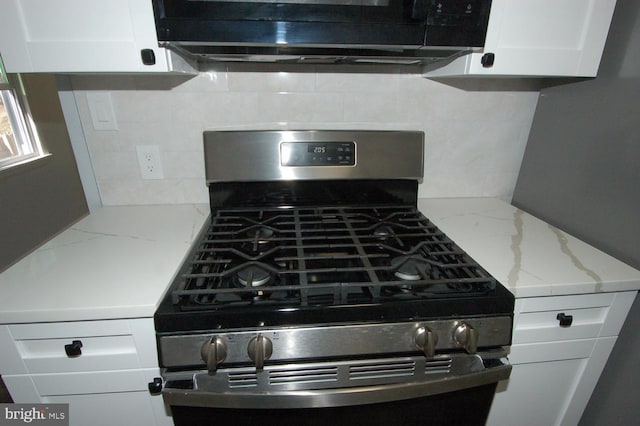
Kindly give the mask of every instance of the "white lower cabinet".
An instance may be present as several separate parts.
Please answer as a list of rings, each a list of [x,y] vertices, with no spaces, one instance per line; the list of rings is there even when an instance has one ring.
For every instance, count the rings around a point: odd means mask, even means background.
[[[13,348],[5,352],[9,355],[0,361],[0,372],[15,402],[32,403],[68,403],[70,424],[79,426],[88,425],[125,425],[138,426],[174,424],[159,395],[152,395],[147,385],[160,375],[157,361],[153,320],[145,319],[34,324],[23,324],[0,326],[0,340],[4,347]],[[70,356],[68,346],[80,341],[78,354]]]
[[[99,426],[126,425],[130,426],[173,425],[171,418],[166,412],[160,396],[151,396],[147,388],[147,383],[153,381],[153,377],[159,377],[159,371],[155,369],[141,370],[103,371],[99,372],[28,375],[2,375],[4,380],[15,402],[58,403],[69,403],[69,416],[71,425],[90,425]]]
[[[617,338],[619,332],[637,292],[615,293],[521,299],[516,301],[514,334],[509,359],[513,367],[511,377],[506,381],[499,383],[487,424],[497,426],[515,425],[526,426],[577,425]],[[563,313],[565,318],[564,325],[559,324]]]
[[[145,426],[153,424],[153,410],[147,395],[142,391],[136,392],[79,395],[71,395],[44,397],[42,402],[57,403],[69,403],[69,416],[72,424],[83,425],[106,426],[120,425],[127,426]]]

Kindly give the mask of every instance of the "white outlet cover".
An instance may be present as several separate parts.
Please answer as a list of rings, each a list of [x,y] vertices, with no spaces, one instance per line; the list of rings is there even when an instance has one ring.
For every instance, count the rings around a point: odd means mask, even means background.
[[[99,92],[87,92],[87,98],[89,110],[93,126],[95,130],[118,130],[118,124],[116,119],[110,92]]]
[[[136,151],[140,172],[142,179],[162,179],[164,178],[159,147],[156,145],[136,145]]]

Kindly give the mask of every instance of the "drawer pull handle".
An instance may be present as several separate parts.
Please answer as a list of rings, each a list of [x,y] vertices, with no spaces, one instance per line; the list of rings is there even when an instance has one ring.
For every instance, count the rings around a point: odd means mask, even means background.
[[[572,325],[573,317],[572,315],[567,315],[564,313],[559,313],[556,318],[559,322],[560,327],[569,327]]]
[[[68,357],[71,358],[77,357],[81,355],[82,353],[81,349],[83,345],[81,341],[79,340],[75,340],[70,344],[65,345],[65,351]]]
[[[163,386],[162,378],[156,377],[153,381],[148,383],[148,389],[150,394],[152,395],[156,395],[160,394]]]
[[[481,65],[485,68],[490,68],[494,65],[495,59],[495,54],[493,53],[485,53],[481,58]]]

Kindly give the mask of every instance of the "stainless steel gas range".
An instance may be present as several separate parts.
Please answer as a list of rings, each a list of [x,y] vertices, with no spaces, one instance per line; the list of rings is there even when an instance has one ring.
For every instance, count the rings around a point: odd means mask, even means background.
[[[163,397],[172,410],[175,424],[208,424],[212,421],[313,424],[366,422],[370,424],[484,424],[498,381],[508,378],[511,368],[505,357],[505,347],[511,343],[514,296],[417,210],[417,187],[423,176],[424,140],[423,132],[377,131],[222,131],[204,133],[205,166],[212,215],[155,315],[159,357],[163,373]]]

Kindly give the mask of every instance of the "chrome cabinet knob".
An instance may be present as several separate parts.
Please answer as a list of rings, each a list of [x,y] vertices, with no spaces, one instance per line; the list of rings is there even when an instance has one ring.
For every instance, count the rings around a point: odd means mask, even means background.
[[[458,346],[464,348],[466,352],[470,354],[474,354],[477,352],[477,348],[478,334],[477,330],[467,323],[461,322],[455,328],[453,337],[455,341]]]
[[[420,326],[416,331],[414,336],[415,340],[416,347],[424,352],[425,357],[429,358],[433,358],[435,354],[435,350],[438,340],[438,336],[436,332],[432,330],[425,326]]]
[[[273,350],[273,346],[271,340],[264,336],[259,334],[251,339],[248,344],[247,351],[250,359],[254,361],[256,367],[256,371],[262,371],[264,367],[264,362],[270,358],[272,354]]]
[[[207,365],[207,367],[209,374],[216,374],[218,364],[221,364],[225,360],[227,353],[227,346],[224,340],[218,336],[211,337],[211,339],[204,343],[201,349],[201,357]]]

